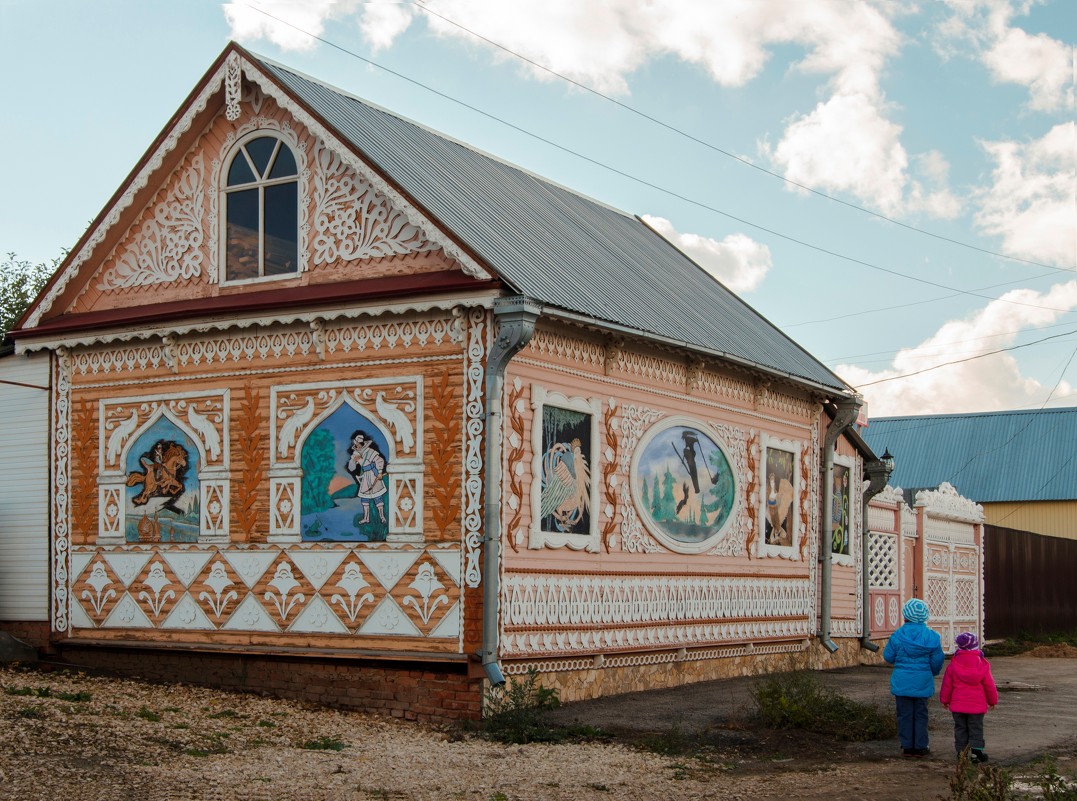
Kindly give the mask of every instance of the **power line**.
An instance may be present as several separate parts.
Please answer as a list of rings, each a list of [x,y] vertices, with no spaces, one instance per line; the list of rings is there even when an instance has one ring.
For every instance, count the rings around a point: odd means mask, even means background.
[[[822,318],[791,324],[781,324],[782,330],[805,325],[827,323],[849,318],[916,306],[950,299],[959,296],[963,293],[958,292],[933,298],[871,309],[858,311],[826,318]],[[979,287],[972,291],[981,291],[1016,284],[1026,284],[1043,278],[1054,277],[1056,273],[1049,273],[1025,279],[1020,279]]]
[[[1012,261],[1062,272],[1072,272],[1076,269],[1061,268],[1051,265],[998,252],[906,223],[854,203],[846,201],[767,169],[633,106],[618,100],[503,45],[428,7],[423,0],[409,0],[410,4],[420,7],[423,11],[444,21],[504,52],[563,81],[605,100],[639,117],[748,167],[815,195],[911,231],[972,250]]]
[[[622,177],[687,203],[712,212],[750,227],[832,257],[905,279],[943,289],[949,292],[1015,305],[1052,311],[1065,312],[1069,310],[997,298],[950,286],[881,266],[816,245],[740,217],[645,180],[538,135],[504,119],[490,113],[352,51],[321,36],[309,32],[247,1],[244,5],[317,41],[414,85],[534,139]]]
[[[858,389],[900,379],[908,378],[945,367],[963,363],[998,354],[1033,346],[1049,340],[1071,335],[1077,333],[1077,329],[1063,333],[1050,336],[1031,342],[999,349],[961,359],[950,361],[927,368],[858,385]]]

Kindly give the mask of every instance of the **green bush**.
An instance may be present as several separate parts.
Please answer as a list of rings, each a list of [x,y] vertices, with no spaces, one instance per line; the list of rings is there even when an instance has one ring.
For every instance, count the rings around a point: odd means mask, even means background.
[[[560,706],[559,692],[555,689],[539,686],[537,672],[532,667],[523,681],[512,678],[503,686],[491,688],[485,694],[485,706],[486,716],[482,727],[485,734],[492,739],[508,743],[548,742],[564,739],[567,734],[564,730],[549,726],[542,719],[542,713]]]
[[[752,692],[761,722],[770,728],[783,729],[799,729],[832,736],[842,740],[859,741],[885,739],[896,735],[896,722],[893,712],[885,712],[872,705],[855,701],[822,686],[817,677],[807,670],[770,675],[759,682]]]

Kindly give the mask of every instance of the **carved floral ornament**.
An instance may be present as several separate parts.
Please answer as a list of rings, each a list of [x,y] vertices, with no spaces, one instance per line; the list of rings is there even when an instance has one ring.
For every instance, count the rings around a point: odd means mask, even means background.
[[[414,461],[422,456],[418,432],[422,429],[422,386],[421,377],[411,376],[397,381],[369,381],[313,384],[275,387],[272,393],[272,459],[275,464],[298,464],[303,437],[332,411],[346,404],[377,424],[394,444],[396,460]]]
[[[155,420],[162,416],[168,417],[189,435],[198,444],[206,467],[228,467],[228,428],[226,410],[228,406],[228,390],[219,393],[207,394],[188,393],[165,398],[137,398],[102,401],[100,419],[100,470],[102,474],[122,473],[124,469],[123,457],[130,444]]]
[[[984,521],[983,507],[970,499],[961,496],[951,484],[944,482],[935,490],[922,490],[916,493],[914,507],[924,507],[926,512],[935,517],[976,523]]]

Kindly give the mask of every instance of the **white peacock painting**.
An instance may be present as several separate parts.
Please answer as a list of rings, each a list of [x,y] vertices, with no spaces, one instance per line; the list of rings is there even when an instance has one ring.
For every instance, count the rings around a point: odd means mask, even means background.
[[[541,524],[544,531],[578,534],[587,534],[590,529],[590,466],[586,457],[591,451],[591,416],[585,413],[544,405],[542,425],[543,444],[541,502]]]

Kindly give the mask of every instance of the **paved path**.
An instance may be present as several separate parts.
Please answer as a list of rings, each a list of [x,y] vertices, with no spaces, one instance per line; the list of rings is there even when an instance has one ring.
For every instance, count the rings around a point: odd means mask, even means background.
[[[1046,754],[1073,753],[1077,748],[1077,659],[1017,656],[992,658],[992,670],[1000,690],[1000,704],[985,718],[986,749],[994,761],[1006,764],[1023,763]],[[576,721],[613,730],[647,732],[675,729],[690,733],[742,717],[753,711],[752,690],[759,678],[747,677],[686,685],[682,687],[636,693],[565,704],[550,715],[555,722],[568,723]],[[855,699],[889,706],[892,702],[888,687],[889,666],[857,666],[818,673],[825,685]],[[937,693],[931,704],[930,735],[936,758],[952,759],[952,719],[937,701]],[[899,746],[896,739],[862,745],[864,753],[896,754]]]

